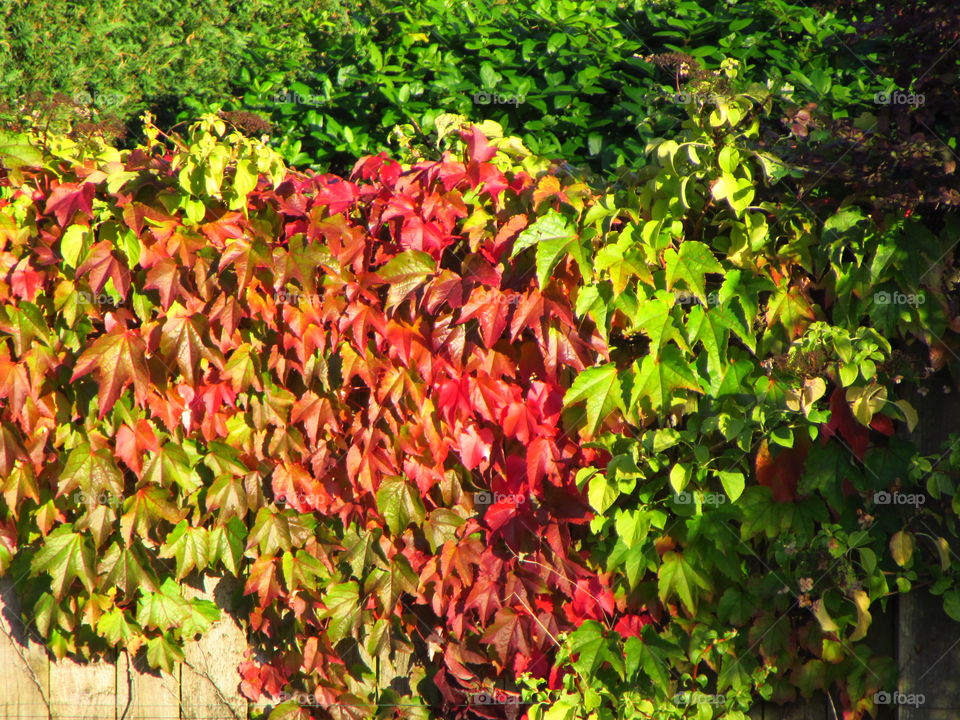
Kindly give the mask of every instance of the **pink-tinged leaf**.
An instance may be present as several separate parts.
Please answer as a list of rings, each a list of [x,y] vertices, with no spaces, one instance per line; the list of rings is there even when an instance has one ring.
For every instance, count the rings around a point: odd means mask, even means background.
[[[468,470],[472,470],[490,459],[491,449],[494,438],[492,431],[487,428],[478,429],[474,426],[470,425],[462,431],[459,437],[459,449],[462,462]]]
[[[489,145],[486,137],[481,131],[477,125],[473,125],[469,130],[465,129],[460,131],[461,137],[467,143],[469,159],[483,163],[491,160],[496,154],[496,149]]]
[[[66,227],[74,217],[77,212],[81,212],[88,217],[92,217],[92,203],[95,193],[95,185],[91,183],[63,183],[54,188],[48,197],[45,209],[46,214],[54,213],[61,227]]]
[[[11,288],[14,294],[17,298],[30,301],[34,301],[39,290],[42,286],[44,278],[43,274],[35,270],[30,266],[29,257],[25,257],[18,263],[11,276]]]
[[[114,255],[112,244],[108,241],[102,241],[94,245],[86,261],[77,270],[75,275],[79,278],[87,274],[91,289],[95,293],[100,293],[108,279],[112,278],[117,292],[125,299],[128,293],[130,282],[130,273],[126,263],[120,260]]]

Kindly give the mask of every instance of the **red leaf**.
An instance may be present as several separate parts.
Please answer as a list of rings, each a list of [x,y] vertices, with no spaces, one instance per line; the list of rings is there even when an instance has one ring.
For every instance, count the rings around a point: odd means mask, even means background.
[[[96,369],[99,388],[99,417],[103,418],[127,386],[133,384],[137,401],[142,406],[146,404],[149,381],[149,372],[146,364],[144,343],[136,333],[117,327],[117,331],[102,335],[78,358],[71,380],[73,382]]]
[[[53,212],[62,228],[66,227],[78,211],[92,218],[92,203],[95,193],[95,185],[91,183],[62,183],[53,189],[47,200],[44,212],[48,214]]]
[[[461,460],[468,470],[472,470],[489,460],[493,441],[493,432],[486,428],[478,430],[474,425],[470,425],[460,433],[458,442]]]
[[[460,135],[466,143],[468,148],[468,155],[470,159],[475,161],[484,162],[491,160],[496,154],[496,149],[490,146],[485,135],[481,131],[477,125],[472,125],[469,130],[465,129],[460,131]]]
[[[76,277],[88,275],[91,289],[96,294],[100,293],[108,279],[113,279],[114,286],[123,299],[127,298],[130,282],[130,273],[125,263],[120,261],[114,254],[112,244],[108,241],[102,241],[94,245],[86,261],[77,268]]]

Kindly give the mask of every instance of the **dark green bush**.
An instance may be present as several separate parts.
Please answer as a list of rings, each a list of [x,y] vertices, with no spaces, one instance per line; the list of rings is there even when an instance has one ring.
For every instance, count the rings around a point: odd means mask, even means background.
[[[711,77],[725,57],[737,58],[744,83],[779,87],[784,109],[813,102],[835,119],[872,106],[874,94],[884,88],[883,81],[843,46],[855,37],[852,23],[802,4],[778,0],[761,2],[568,0],[501,3],[417,0],[388,6],[367,2],[342,2],[323,16],[318,44],[302,83],[285,85],[282,76],[265,68],[247,83],[242,100],[231,107],[266,111],[276,123],[287,160],[344,170],[349,157],[386,148],[397,125],[415,142],[423,142],[437,114],[448,112],[497,121],[537,153],[582,162],[601,172],[641,160],[646,141],[676,126],[685,113],[675,95],[697,76]]]

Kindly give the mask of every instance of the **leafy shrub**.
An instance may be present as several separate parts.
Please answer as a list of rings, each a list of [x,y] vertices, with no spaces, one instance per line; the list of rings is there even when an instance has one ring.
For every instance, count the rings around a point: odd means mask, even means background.
[[[269,112],[286,158],[292,162],[345,171],[352,157],[388,148],[396,125],[423,150],[435,117],[443,112],[496,121],[540,155],[560,158],[605,174],[622,165],[642,161],[645,142],[669,131],[684,117],[683,103],[676,100],[690,78],[716,71],[726,56],[740,61],[744,82],[783,88],[780,112],[815,101],[831,116],[848,116],[858,108],[873,107],[873,96],[885,85],[844,48],[855,30],[850,22],[800,3],[776,2],[584,1],[509,3],[450,3],[445,0],[422,0],[398,4],[340,2],[330,14],[316,16],[326,21],[301,82],[285,86],[265,68],[234,107]],[[877,56],[875,50],[862,56],[868,61]]]
[[[295,67],[307,56],[307,20],[323,3],[313,2],[294,6],[273,0],[238,2],[227,0],[192,0],[185,2],[106,0],[55,3],[3,0],[0,4],[0,102],[12,118],[47,105],[58,93],[87,117],[114,116],[125,124],[146,108],[157,108],[168,122],[179,108],[183,97],[196,97],[208,102],[229,98],[230,83],[241,76],[243,66],[259,63]]]

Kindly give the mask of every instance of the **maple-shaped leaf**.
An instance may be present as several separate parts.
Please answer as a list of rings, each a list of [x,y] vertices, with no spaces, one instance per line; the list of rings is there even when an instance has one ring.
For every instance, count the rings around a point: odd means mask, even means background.
[[[261,554],[276,554],[279,550],[290,551],[295,547],[301,547],[313,533],[311,522],[315,525],[311,515],[302,515],[290,510],[286,510],[279,512],[263,507],[258,511],[255,523],[249,534],[247,549],[259,546]]]
[[[205,569],[210,561],[210,539],[209,532],[206,528],[190,526],[186,520],[181,520],[168,535],[166,541],[161,547],[158,557],[163,558],[176,558],[176,580],[181,579],[194,569],[201,571]]]
[[[324,608],[317,613],[318,617],[322,619],[329,619],[326,635],[332,643],[336,643],[354,634],[359,627],[361,612],[359,589],[358,582],[349,582],[330,585],[324,594],[322,600]]]
[[[438,548],[448,541],[456,538],[458,529],[466,523],[465,519],[448,508],[438,508],[430,512],[422,526],[423,531],[433,554],[437,553]]]
[[[599,273],[604,270],[608,272],[614,293],[618,295],[622,293],[633,278],[650,286],[654,285],[653,277],[642,252],[628,235],[622,234],[617,243],[605,245],[597,253],[594,264],[594,270]]]
[[[494,433],[488,428],[477,428],[474,424],[470,424],[461,431],[457,440],[461,461],[468,470],[473,470],[490,459],[492,445],[494,441]]]
[[[220,619],[220,610],[213,601],[197,598],[193,598],[188,604],[187,609],[188,613],[180,628],[182,637],[187,638],[194,638],[207,632],[213,624]]]
[[[687,347],[684,339],[673,318],[672,305],[669,294],[662,293],[656,297],[639,301],[634,311],[629,314],[634,328],[642,331],[650,338],[651,342],[649,350],[651,354],[658,354],[668,341],[673,340],[681,347]]]
[[[411,523],[418,524],[422,522],[425,516],[424,506],[416,487],[401,478],[394,478],[383,481],[377,492],[377,508],[386,521],[391,533],[395,535],[399,534]]]
[[[260,607],[266,607],[280,595],[281,589],[278,575],[276,558],[266,555],[256,559],[248,571],[244,591],[245,595],[256,593],[259,598]]]
[[[536,245],[536,267],[538,284],[541,289],[546,287],[550,274],[565,255],[571,254],[577,262],[581,273],[588,281],[592,276],[591,267],[587,257],[587,249],[580,241],[575,230],[564,216],[553,209],[549,213],[539,218],[519,235],[512,249],[511,258],[532,245]]]
[[[410,565],[409,561],[402,555],[398,554],[389,562],[389,568],[379,567],[373,569],[368,576],[364,585],[364,596],[374,595],[379,600],[380,606],[386,614],[395,610],[401,595],[406,593],[415,597],[419,584],[419,577]]]
[[[705,274],[710,273],[723,273],[723,267],[715,257],[709,246],[701,242],[688,240],[681,242],[679,252],[669,248],[664,254],[666,265],[666,285],[668,290],[672,290],[676,283],[682,281],[687,287],[705,306],[707,303]]]
[[[30,567],[32,577],[44,572],[51,578],[51,590],[56,601],[62,599],[74,580],[79,579],[88,592],[93,592],[95,579],[94,558],[94,549],[83,535],[73,531],[73,526],[69,522],[56,528],[41,541],[41,546],[31,560]]]
[[[77,360],[71,380],[72,382],[95,370],[98,384],[99,418],[105,417],[125,389],[132,384],[138,404],[145,406],[147,400],[149,381],[149,372],[145,357],[145,344],[136,332],[126,330],[118,325],[110,332],[100,336]]]
[[[145,484],[165,488],[169,488],[175,485],[188,495],[202,487],[202,483],[196,470],[191,466],[190,461],[185,451],[175,443],[170,442],[163,445],[159,452],[152,453],[145,464],[141,480]]]
[[[505,295],[495,288],[487,288],[478,286],[472,292],[468,300],[462,308],[458,323],[462,324],[472,319],[478,321],[484,345],[489,348],[494,346],[501,337],[507,325],[509,313]]]
[[[142,468],[142,457],[146,451],[159,452],[160,448],[155,432],[151,424],[146,419],[140,419],[132,427],[126,424],[120,426],[116,434],[116,454],[133,472],[139,476]]]
[[[101,615],[96,624],[97,633],[106,639],[112,647],[121,646],[126,647],[132,639],[141,633],[141,628],[129,619],[122,608],[114,608]]]
[[[33,268],[28,257],[23,257],[10,275],[10,286],[15,297],[30,302],[35,300],[44,282],[45,276]]]
[[[171,578],[167,578],[156,592],[144,592],[138,602],[137,621],[142,627],[158,629],[164,631],[178,627],[189,615],[189,602],[182,597],[180,586]]]
[[[691,615],[696,612],[697,602],[700,591],[709,592],[712,588],[710,581],[688,561],[682,553],[667,551],[663,556],[661,565],[658,571],[658,594],[662,603],[671,598],[678,598]]]
[[[92,204],[96,189],[93,183],[62,183],[53,189],[47,198],[45,209],[46,214],[53,213],[61,227],[66,227],[78,212],[83,213],[88,217],[92,218]]]
[[[243,343],[234,350],[224,368],[223,376],[230,380],[234,391],[238,393],[245,392],[252,386],[257,392],[263,390],[256,358],[252,346],[248,343]]]
[[[154,289],[159,291],[161,306],[164,310],[168,310],[172,304],[182,291],[182,287],[180,283],[180,273],[181,267],[173,258],[162,258],[147,270],[146,284],[142,287],[146,290]]]
[[[690,365],[684,358],[681,350],[673,345],[666,345],[658,356],[652,353],[645,355],[638,368],[635,363],[636,374],[631,395],[630,408],[633,409],[639,402],[648,401],[653,411],[658,412],[669,407],[674,398],[674,391],[681,389],[702,392],[700,385],[694,372]]]
[[[581,401],[586,400],[586,426],[590,435],[595,435],[600,425],[614,410],[619,409],[622,413],[626,413],[618,370],[615,364],[609,363],[604,365],[587,369],[581,372],[564,396],[564,405],[568,406]]]
[[[507,607],[503,607],[496,612],[493,623],[483,634],[481,641],[492,646],[502,666],[506,666],[509,658],[517,654],[526,655],[531,655],[531,646],[524,616],[518,614],[513,610]]]
[[[791,340],[798,338],[810,322],[816,320],[816,311],[809,299],[803,291],[784,280],[768,300],[765,319],[769,328],[779,323],[786,329]]]
[[[245,517],[249,509],[248,497],[242,479],[231,475],[221,475],[209,487],[206,497],[206,505],[211,510],[218,510],[220,517],[224,520],[236,517],[241,519]]]
[[[595,620],[587,620],[570,635],[570,649],[578,658],[572,663],[578,673],[589,682],[593,680],[604,665],[609,664],[622,676],[625,669],[623,657],[619,647],[606,636],[603,626]]]
[[[316,445],[321,429],[326,428],[335,431],[339,431],[339,424],[335,415],[333,407],[329,398],[321,397],[312,391],[307,391],[298,398],[291,411],[290,420],[292,424],[301,423],[306,430],[311,444]]]
[[[206,321],[201,315],[190,313],[177,303],[174,303],[167,315],[167,319],[162,328],[160,343],[160,351],[169,365],[176,364],[187,383],[193,386],[197,384],[198,378],[197,374],[201,359],[205,359],[219,369],[223,369],[223,359],[217,349],[206,346],[203,339],[209,335]]]
[[[398,305],[427,281],[428,278],[436,272],[436,262],[428,253],[417,250],[407,250],[392,259],[377,271],[380,278],[390,285],[385,309],[388,311]]]
[[[239,575],[241,564],[246,542],[247,528],[239,517],[231,517],[228,521],[211,529],[209,533],[209,564],[213,566],[219,563],[231,573],[235,575]]]
[[[14,519],[18,519],[21,508],[28,497],[40,505],[40,491],[35,471],[31,465],[16,465],[5,471],[6,476],[0,479],[0,485],[2,489],[3,497]],[[4,464],[0,462],[0,468]]]
[[[101,496],[111,494],[115,497],[122,497],[124,489],[123,477],[110,452],[105,449],[93,451],[88,443],[83,443],[72,450],[59,477],[58,488],[58,495],[63,495],[78,489],[86,496],[88,504],[95,504],[107,499]]]
[[[460,135],[467,145],[468,149],[468,155],[471,160],[483,163],[488,161],[495,157],[497,152],[496,148],[490,145],[485,135],[477,125],[471,125],[469,129],[464,129],[460,131]]]
[[[289,552],[283,554],[281,562],[284,580],[289,591],[293,592],[302,588],[316,590],[318,586],[318,579],[328,579],[330,573],[320,560],[312,556],[304,550],[298,550],[296,554]]]
[[[152,571],[148,571],[149,563],[139,551],[139,545],[135,544],[129,547],[124,547],[114,541],[99,561],[97,570],[100,578],[100,586],[104,588],[118,587],[128,599],[132,599],[139,589],[152,592],[157,590]]]
[[[161,519],[175,525],[179,522],[188,511],[179,508],[172,502],[168,489],[156,486],[148,486],[140,488],[130,497],[125,500],[123,506],[124,512],[120,519],[121,535],[125,538],[128,545],[132,542],[134,532],[140,537],[148,537],[151,530],[155,528]]]
[[[115,255],[113,244],[109,241],[105,240],[93,245],[86,259],[76,270],[75,277],[79,279],[86,275],[92,292],[97,295],[102,291],[108,280],[112,279],[115,288],[122,298],[126,299],[130,285],[130,271],[126,263]]]
[[[739,322],[731,310],[726,307],[715,307],[708,310],[696,304],[687,315],[687,329],[688,337],[691,343],[699,342],[707,353],[707,368],[713,378],[720,378],[728,361],[727,356],[727,348],[730,332],[739,326]]]
[[[52,335],[42,312],[36,304],[25,301],[14,304],[6,304],[0,307],[0,330],[12,336],[15,356],[21,358],[30,348],[33,340],[38,340],[46,345],[51,345]]]
[[[160,669],[168,673],[172,673],[176,666],[184,660],[184,655],[182,649],[169,633],[164,634],[147,640],[146,651],[147,662],[151,668]]]

